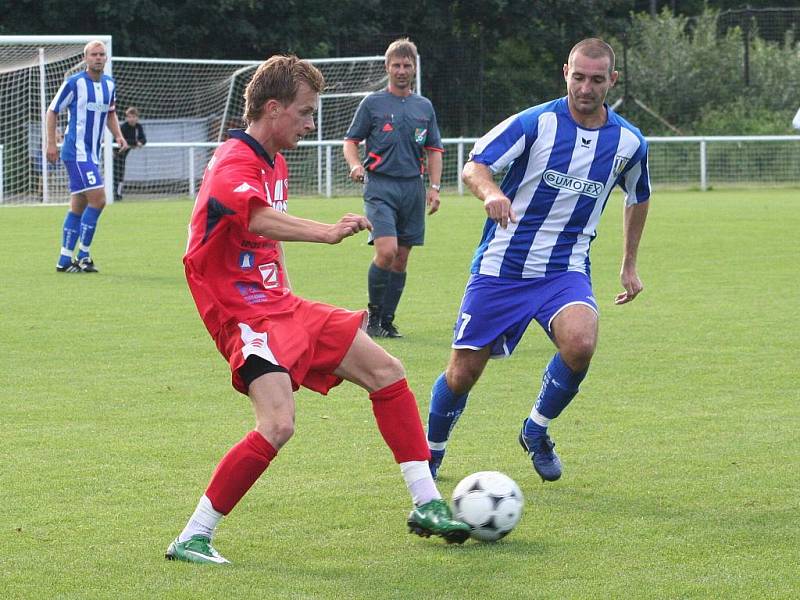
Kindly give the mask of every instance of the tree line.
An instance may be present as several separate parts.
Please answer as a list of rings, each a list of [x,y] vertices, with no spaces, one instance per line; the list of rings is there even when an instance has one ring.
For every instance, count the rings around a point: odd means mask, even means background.
[[[112,34],[115,54],[127,56],[255,60],[287,51],[309,58],[382,54],[389,42],[403,35],[417,42],[422,58],[422,90],[435,104],[444,136],[477,136],[509,114],[565,93],[561,68],[572,45],[584,37],[599,36],[609,40],[615,48],[622,77],[609,100],[623,100],[619,110],[642,127],[645,134],[790,133],[790,120],[800,102],[800,55],[794,29],[787,28],[782,39],[767,41],[756,30],[734,27],[719,29],[718,12],[738,8],[741,2],[690,0],[457,0],[446,2],[411,0],[405,3],[386,3],[379,0],[353,0],[327,1],[195,0],[191,2],[51,0],[46,2],[19,0],[5,7],[0,34]],[[747,47],[747,81],[743,81],[742,54]],[[769,2],[750,1],[749,7],[769,6]]]

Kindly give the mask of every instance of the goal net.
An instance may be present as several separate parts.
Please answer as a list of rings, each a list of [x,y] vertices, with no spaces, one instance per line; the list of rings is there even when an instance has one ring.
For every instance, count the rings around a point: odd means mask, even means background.
[[[123,177],[117,168],[117,177],[121,179],[124,198],[182,197],[196,193],[209,157],[230,128],[243,126],[244,88],[261,61],[237,61],[112,57],[110,36],[0,36],[0,178],[0,203],[66,202],[68,198],[67,176],[61,161],[50,165],[43,159],[45,148],[44,115],[49,104],[65,77],[83,68],[83,47],[88,40],[99,39],[105,42],[110,56],[106,69],[116,80],[118,119],[124,123],[126,108],[137,107],[148,144],[127,154]],[[296,150],[287,153],[293,194],[320,194],[333,177],[341,190],[348,186],[347,169],[339,147],[329,145],[331,140],[341,140],[362,97],[385,86],[387,80],[382,56],[309,60],[321,70],[327,83],[318,103],[317,131]],[[114,173],[111,135],[106,132],[102,169],[108,201],[114,197]],[[59,131],[66,130],[66,111],[59,116]]]
[[[99,40],[105,43],[110,57],[112,39],[108,36],[0,36],[0,151],[0,203],[53,202],[64,202],[68,200],[67,176],[62,163],[48,164],[45,158],[46,135],[44,117],[47,107],[65,78],[83,68],[83,48],[88,41]],[[58,118],[58,134],[66,130],[67,115],[65,110]],[[103,173],[110,173],[111,157],[110,147],[103,164],[108,166]],[[110,73],[110,58],[105,71]]]
[[[205,167],[217,144],[225,140],[229,129],[243,126],[244,89],[261,61],[234,61],[114,57],[114,74],[118,88],[117,109],[121,120],[127,107],[137,107],[147,140],[145,147],[129,152],[125,167],[123,196],[148,198],[193,195],[198,187]],[[318,194],[325,183],[328,152],[321,140],[342,140],[361,98],[387,84],[383,56],[309,60],[323,72],[327,86],[320,96],[316,127],[311,146],[305,142],[300,148],[285,154],[290,167],[292,194]],[[330,160],[335,160],[343,183],[347,175],[340,149],[336,148]]]

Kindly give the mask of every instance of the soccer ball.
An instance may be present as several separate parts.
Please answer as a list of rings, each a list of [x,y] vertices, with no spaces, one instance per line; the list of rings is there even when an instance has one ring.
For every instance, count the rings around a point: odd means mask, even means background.
[[[514,480],[502,473],[494,471],[484,471],[471,474],[458,483],[453,492],[452,501],[454,517],[465,522],[472,528],[471,537],[485,541],[496,541],[507,535],[518,523],[522,515],[524,500],[522,492]]]

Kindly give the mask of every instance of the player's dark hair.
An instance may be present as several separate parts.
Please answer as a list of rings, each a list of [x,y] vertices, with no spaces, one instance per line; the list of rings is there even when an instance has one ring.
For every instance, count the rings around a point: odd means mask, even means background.
[[[417,56],[417,47],[409,38],[403,37],[392,42],[388,47],[385,53],[385,62],[388,64],[391,58],[397,56],[410,59],[416,66]]]
[[[574,54],[579,53],[589,58],[595,59],[605,57],[609,58],[609,74],[613,72],[615,67],[615,54],[612,47],[602,39],[598,38],[587,38],[577,43],[571,50],[568,57],[568,64],[571,65]]]
[[[259,66],[244,91],[245,106],[244,119],[247,124],[254,122],[261,116],[265,103],[271,99],[275,99],[285,106],[289,105],[296,97],[299,84],[304,81],[314,92],[319,93],[324,87],[324,78],[321,72],[309,62],[292,55],[277,55],[271,57]]]

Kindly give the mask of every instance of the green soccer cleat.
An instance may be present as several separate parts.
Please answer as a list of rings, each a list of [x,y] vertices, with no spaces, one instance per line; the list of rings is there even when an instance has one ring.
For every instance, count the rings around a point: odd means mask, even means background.
[[[170,544],[165,554],[166,560],[177,560],[194,563],[230,564],[230,562],[219,554],[213,547],[209,538],[201,535],[195,535],[185,542],[179,542],[177,538]]]
[[[463,543],[470,535],[471,529],[469,525],[461,521],[453,519],[449,505],[442,499],[436,499],[417,507],[411,511],[407,521],[409,531],[423,537],[428,537],[435,535],[443,537],[447,543]]]

